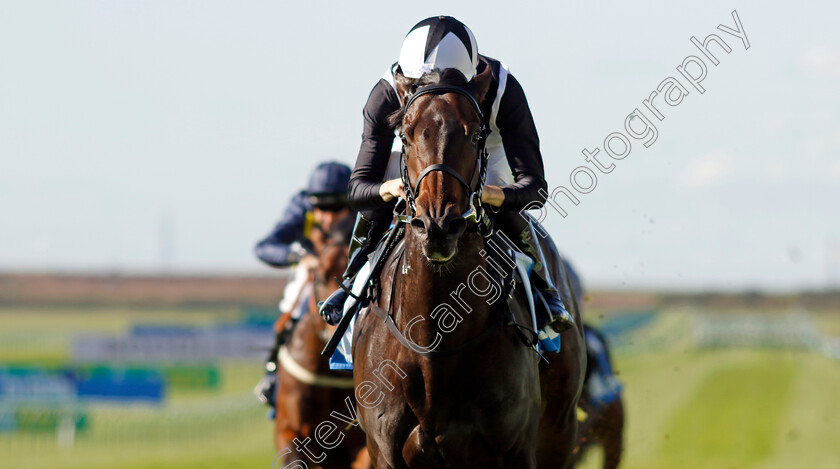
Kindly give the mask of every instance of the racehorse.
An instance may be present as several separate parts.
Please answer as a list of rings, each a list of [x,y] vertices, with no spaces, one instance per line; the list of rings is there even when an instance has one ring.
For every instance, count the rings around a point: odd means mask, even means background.
[[[353,359],[359,422],[367,435],[368,450],[376,468],[565,468],[570,464],[577,438],[577,405],[583,379],[585,357],[580,316],[575,312],[577,326],[562,333],[562,351],[541,358],[532,347],[525,346],[515,327],[504,327],[502,313],[525,325],[531,320],[526,296],[520,287],[514,291],[509,305],[489,276],[485,237],[479,227],[484,215],[479,201],[487,162],[481,114],[490,106],[485,100],[492,79],[488,68],[467,84],[458,73],[433,74],[429,82],[408,80],[398,74],[396,84],[403,107],[392,118],[398,124],[404,144],[403,180],[410,211],[394,229],[404,230],[403,242],[389,253],[368,307],[360,312],[354,331]],[[554,251],[547,246],[554,278],[563,278]]]
[[[595,354],[603,352],[603,359],[609,363],[610,375],[612,367],[606,339],[598,330],[590,326],[585,325],[588,357],[584,388],[579,405],[583,412],[584,417],[580,425],[576,460],[580,461],[589,448],[596,444],[600,444],[603,450],[603,469],[615,469],[619,467],[623,450],[624,408],[620,392],[613,389],[604,389],[609,385],[603,382],[600,370],[596,370],[599,359]],[[588,347],[593,339],[599,343],[594,347]]]
[[[277,375],[278,390],[276,395],[275,444],[285,461],[300,460],[306,462],[307,466],[288,466],[294,467],[347,468],[361,469],[370,467],[363,433],[355,428],[347,429],[347,422],[341,422],[330,415],[332,411],[342,411],[347,414],[347,399],[353,399],[353,381],[350,372],[330,371],[327,359],[320,356],[320,351],[334,328],[326,324],[317,312],[317,301],[324,298],[338,286],[334,278],[341,275],[347,264],[348,241],[335,230],[329,234],[314,229],[311,238],[319,259],[318,269],[311,275],[312,294],[298,300],[308,302],[308,313],[302,315],[293,329],[291,337],[284,346],[280,348]],[[316,443],[322,436],[312,434],[321,422],[332,422],[339,425],[344,435],[340,444],[326,451]],[[297,448],[308,438],[308,453]],[[338,434],[334,431],[330,439],[334,441]]]

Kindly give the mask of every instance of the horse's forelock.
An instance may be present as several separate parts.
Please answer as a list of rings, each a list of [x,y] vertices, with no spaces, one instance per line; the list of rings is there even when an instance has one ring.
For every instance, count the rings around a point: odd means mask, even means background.
[[[408,89],[410,97],[420,88],[427,85],[440,84],[444,84],[456,86],[466,87],[469,82],[459,70],[452,68],[448,68],[443,70],[435,69],[422,75],[411,83]],[[387,123],[392,129],[396,129],[400,127],[405,116],[405,107],[403,106],[388,116]],[[401,77],[406,80],[412,80],[407,78]]]

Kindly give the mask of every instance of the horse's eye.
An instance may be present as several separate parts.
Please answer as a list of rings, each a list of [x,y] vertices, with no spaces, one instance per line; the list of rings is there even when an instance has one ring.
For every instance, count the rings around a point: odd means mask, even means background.
[[[407,140],[404,134],[401,133],[399,136],[401,141],[403,145],[407,145]]]
[[[481,139],[481,137],[480,133],[476,132],[478,133],[474,133],[472,137],[472,143],[474,144],[478,144]]]

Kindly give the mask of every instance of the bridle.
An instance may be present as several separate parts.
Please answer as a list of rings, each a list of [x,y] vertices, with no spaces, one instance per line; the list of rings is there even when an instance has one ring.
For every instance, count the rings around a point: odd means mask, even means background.
[[[426,167],[421,171],[413,187],[408,174],[406,159],[405,136],[401,131],[399,135],[403,143],[400,158],[400,171],[407,204],[413,215],[402,216],[402,221],[409,222],[416,211],[415,201],[417,196],[417,191],[424,177],[433,172],[440,171],[454,176],[467,190],[470,194],[468,200],[468,210],[461,216],[466,220],[480,225],[484,222],[485,215],[481,200],[482,190],[485,183],[488,161],[488,154],[486,147],[487,129],[484,122],[484,116],[475,98],[465,89],[457,86],[444,84],[433,84],[420,88],[409,98],[404,107],[404,114],[406,113],[414,101],[421,96],[429,94],[440,95],[450,93],[456,93],[466,98],[478,115],[480,122],[480,136],[477,146],[476,164],[471,179],[469,183],[453,168],[445,164],[433,164]]]
[[[404,115],[416,99],[427,94],[440,95],[450,93],[455,93],[467,98],[480,119],[480,134],[477,142],[476,161],[470,182],[466,181],[456,170],[445,164],[433,164],[426,167],[421,171],[415,184],[411,185],[406,162],[406,137],[401,131],[399,135],[403,143],[400,158],[400,172],[405,194],[406,211],[410,210],[412,214],[402,214],[397,212],[397,225],[391,230],[392,236],[385,244],[386,250],[381,259],[389,259],[391,254],[387,250],[393,248],[404,231],[400,224],[410,224],[416,211],[415,201],[420,184],[425,176],[436,171],[447,173],[455,177],[469,192],[468,209],[461,217],[472,224],[473,229],[486,238],[493,234],[492,219],[485,213],[481,200],[482,190],[485,184],[488,162],[488,152],[486,148],[487,129],[484,123],[484,116],[476,100],[466,89],[452,85],[439,84],[426,86],[416,91],[407,101],[403,109]],[[400,344],[417,354],[430,358],[445,357],[464,352],[478,346],[492,337],[505,325],[501,320],[492,322],[482,333],[453,349],[444,351],[424,349],[406,338],[397,326],[390,309],[395,303],[396,286],[399,263],[404,262],[405,248],[396,257],[397,264],[393,269],[391,283],[391,297],[388,303],[389,310],[384,310],[374,302],[369,303],[370,311],[383,320],[391,333]],[[398,202],[396,210],[401,211],[402,202]]]

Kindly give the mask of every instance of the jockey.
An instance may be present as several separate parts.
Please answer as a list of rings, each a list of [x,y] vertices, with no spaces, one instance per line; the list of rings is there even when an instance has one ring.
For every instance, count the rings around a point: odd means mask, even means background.
[[[395,138],[395,129],[387,123],[387,117],[402,106],[395,85],[395,75],[416,79],[433,70],[456,69],[468,80],[489,68],[493,78],[487,98],[482,105],[486,127],[491,131],[486,140],[489,162],[482,198],[482,203],[500,209],[494,217],[496,225],[525,253],[535,260],[532,282],[540,291],[547,304],[550,316],[543,321],[559,333],[575,324],[573,318],[563,306],[540,249],[535,228],[520,212],[524,209],[542,207],[546,186],[538,135],[523,89],[503,63],[479,54],[474,36],[464,24],[452,17],[438,16],[423,20],[413,27],[404,39],[398,62],[390,66],[371,92],[363,111],[364,125],[361,147],[349,184],[349,199],[352,206],[364,211],[354,231],[354,239],[365,239],[360,248],[352,252],[346,275],[348,281],[363,265],[390,223],[396,198],[405,196],[399,173],[400,140]],[[321,313],[331,324],[339,320],[348,293],[339,289],[321,305]]]
[[[266,362],[266,377],[261,380],[255,391],[261,401],[273,406],[275,391],[274,387],[277,353],[285,341],[291,328],[287,325],[291,318],[294,323],[300,316],[308,302],[298,300],[306,296],[309,273],[319,265],[309,238],[311,231],[316,228],[329,232],[352,214],[347,201],[347,187],[351,172],[347,165],[336,162],[326,162],[317,166],[311,174],[307,188],[294,195],[280,220],[269,235],[255,245],[255,255],[263,262],[273,267],[287,267],[296,266],[293,279],[287,283],[279,308],[282,314],[275,324],[276,342]]]
[[[311,243],[308,238],[313,227],[318,226],[328,232],[336,222],[350,213],[347,198],[347,186],[351,172],[347,165],[336,162],[326,162],[317,166],[311,174],[308,187],[294,195],[280,220],[270,234],[257,244],[254,251],[256,256],[265,263],[274,267],[287,267],[296,264],[311,264],[316,261]]]

